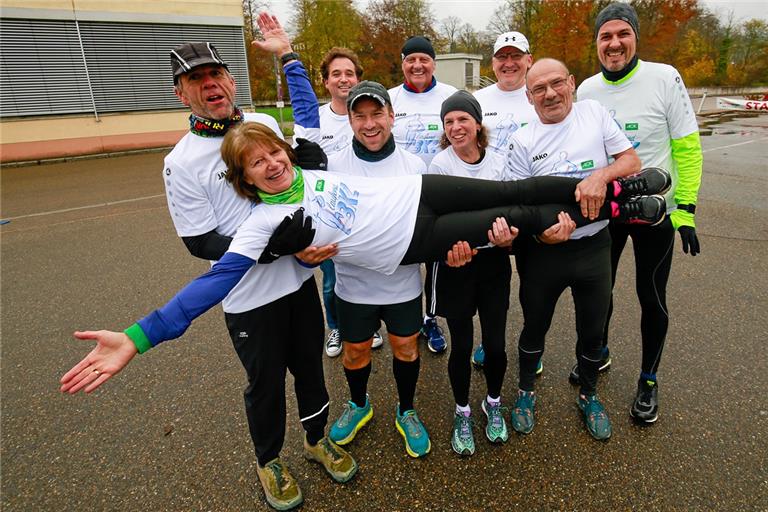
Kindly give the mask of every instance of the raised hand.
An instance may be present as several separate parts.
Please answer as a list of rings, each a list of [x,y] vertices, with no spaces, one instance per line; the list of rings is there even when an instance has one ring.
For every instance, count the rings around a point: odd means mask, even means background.
[[[276,17],[265,12],[261,12],[257,19],[257,24],[263,36],[263,41],[253,40],[252,45],[263,51],[271,53],[279,57],[285,54],[293,51],[291,45],[290,40],[287,34]]]
[[[120,372],[132,359],[137,353],[137,349],[127,334],[103,330],[98,331],[78,331],[74,333],[75,337],[82,340],[96,340],[97,346],[84,358],[61,378],[61,391],[73,394],[84,388],[85,393],[90,393],[112,377]]]

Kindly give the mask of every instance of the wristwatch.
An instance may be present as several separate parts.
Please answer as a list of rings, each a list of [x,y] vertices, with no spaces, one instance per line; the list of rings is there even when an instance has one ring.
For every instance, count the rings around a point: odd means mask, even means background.
[[[677,204],[677,209],[683,210],[688,212],[692,214],[695,214],[696,206],[695,204]]]
[[[289,62],[293,60],[297,60],[300,58],[299,57],[298,53],[294,52],[290,52],[281,56],[280,59],[281,63],[283,66]]]

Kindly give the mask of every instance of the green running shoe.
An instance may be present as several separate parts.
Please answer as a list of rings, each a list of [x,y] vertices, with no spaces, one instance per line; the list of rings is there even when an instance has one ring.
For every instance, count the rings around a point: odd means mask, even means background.
[[[335,443],[339,445],[345,445],[351,442],[354,438],[357,432],[370,421],[373,415],[373,410],[366,395],[366,402],[364,407],[358,407],[353,401],[348,401],[343,410],[339,418],[333,423],[328,436]]]
[[[399,403],[396,408],[396,427],[404,439],[407,453],[412,457],[416,458],[425,456],[431,450],[431,443],[426,429],[413,409],[406,411],[401,415],[399,405]]]
[[[282,511],[290,510],[297,507],[303,503],[303,495],[296,481],[289,472],[287,468],[279,458],[275,458],[262,468],[257,462],[257,474],[265,494],[266,499],[270,506],[277,510]]]
[[[481,407],[486,415],[487,421],[485,432],[487,439],[493,443],[502,443],[508,440],[509,435],[506,423],[504,419],[504,413],[502,408],[500,402],[496,405],[492,405],[485,399],[482,399]]]
[[[596,395],[592,395],[585,398],[580,395],[578,401],[578,405],[583,414],[585,423],[591,435],[598,440],[607,440],[611,437],[612,429],[610,420],[601,402],[597,399]]]
[[[327,436],[322,438],[314,447],[308,443],[305,434],[304,441],[304,455],[306,459],[320,463],[331,477],[337,482],[344,483],[350,480],[356,473],[358,469],[358,465],[351,455],[342,448],[330,440]]]
[[[472,428],[473,426],[473,421],[471,417],[457,412],[454,417],[451,442],[452,449],[458,454],[462,456],[469,456],[475,453],[475,445]]]
[[[534,412],[536,399],[534,393],[535,392],[518,390],[518,396],[511,414],[512,425],[515,431],[524,434],[528,434],[533,430],[535,423]]]

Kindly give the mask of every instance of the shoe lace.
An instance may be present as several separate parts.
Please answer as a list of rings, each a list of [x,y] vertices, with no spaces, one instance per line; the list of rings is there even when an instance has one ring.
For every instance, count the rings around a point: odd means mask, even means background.
[[[459,434],[459,437],[463,440],[469,439],[471,436],[472,427],[473,423],[473,418],[462,415],[457,416],[457,424],[455,427]]]
[[[522,393],[518,395],[518,399],[515,405],[515,409],[518,413],[522,413],[525,409],[529,410],[533,409],[533,393]]]
[[[585,408],[588,417],[593,421],[600,419],[601,420],[607,418],[607,415],[603,406],[599,400],[595,396],[591,396],[587,398],[587,404]]]
[[[283,467],[278,461],[274,461],[266,465],[265,469],[269,469],[274,475],[278,488],[283,489],[288,483],[283,474]]]
[[[353,402],[349,401],[344,406],[344,408],[339,418],[338,423],[341,426],[345,426],[350,423],[354,413],[356,406]]]
[[[489,422],[494,429],[500,429],[503,424],[503,419],[509,408],[499,405],[491,405],[486,401],[486,411],[488,416]]]
[[[420,420],[418,418],[415,411],[411,410],[403,414],[401,422],[405,428],[408,432],[409,436],[417,438],[421,436]]]
[[[338,461],[343,458],[342,454],[337,450],[335,445],[326,437],[320,441],[322,445],[323,450],[328,453],[333,461]]]
[[[627,195],[635,195],[644,193],[648,189],[648,185],[647,181],[645,177],[636,176],[621,182],[621,186],[624,192],[625,191]]]

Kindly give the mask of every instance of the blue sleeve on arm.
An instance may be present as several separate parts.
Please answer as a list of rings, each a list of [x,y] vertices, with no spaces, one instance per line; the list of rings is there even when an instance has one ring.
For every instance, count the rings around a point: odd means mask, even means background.
[[[191,282],[178,293],[163,307],[154,311],[142,319],[138,323],[146,335],[153,347],[166,340],[177,338],[185,332],[193,320],[223,300],[252,266],[256,261],[243,255],[227,252],[209,271]]]
[[[319,111],[319,103],[310,82],[306,71],[303,65],[300,61],[296,61],[284,67],[284,71],[291,101],[295,123],[305,128],[320,128]]]

